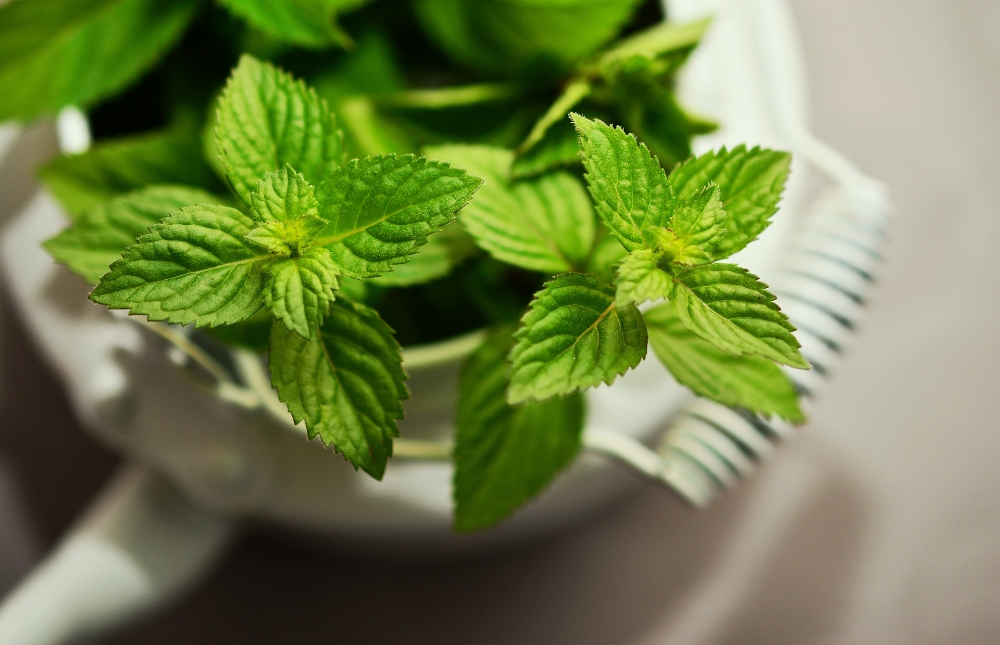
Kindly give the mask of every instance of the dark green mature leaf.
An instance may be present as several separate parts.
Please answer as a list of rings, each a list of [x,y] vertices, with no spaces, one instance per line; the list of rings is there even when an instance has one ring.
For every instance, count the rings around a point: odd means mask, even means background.
[[[726,214],[722,208],[719,187],[710,184],[689,199],[678,199],[669,229],[654,231],[660,249],[666,253],[670,262],[685,265],[698,265],[712,262],[714,250],[725,237],[726,232],[725,225]]]
[[[468,201],[483,181],[447,164],[409,155],[398,156],[390,154],[352,160],[319,186],[320,216],[330,223],[315,243],[329,248],[335,262],[347,276],[358,278],[374,277],[392,271],[394,266],[404,262],[426,242],[428,236],[447,224]]]
[[[655,353],[678,381],[697,394],[728,406],[738,407],[766,415],[775,414],[794,423],[804,422],[805,417],[798,405],[798,396],[790,380],[772,360],[756,356],[737,357],[719,350],[686,329],[672,306],[664,304],[647,311],[644,316],[649,332],[650,343]]]
[[[178,127],[166,130],[100,142],[85,153],[58,157],[41,168],[39,178],[67,210],[74,216],[117,196],[152,185],[171,184],[194,186],[210,190],[224,190],[203,158],[197,133],[188,128]]]
[[[512,346],[511,329],[504,328],[491,335],[478,350],[467,359],[460,375],[456,425],[454,494],[456,532],[467,532],[485,529],[502,520],[545,488],[554,477],[573,460],[580,450],[584,415],[583,395],[575,394],[565,398],[513,407],[506,402],[506,356]]]
[[[322,442],[338,451],[357,468],[362,469],[376,479],[381,479],[392,450],[392,438],[398,436],[397,420],[403,418],[402,400],[408,398],[400,348],[390,329],[373,309],[341,299],[332,303],[325,324],[309,341],[277,324],[272,327],[269,361],[272,383],[296,422],[304,421],[310,438],[320,437]]]
[[[426,31],[448,55],[461,64],[479,70],[496,74],[559,74],[612,38],[629,19],[640,0],[561,0],[557,1],[519,0],[419,0],[416,4],[417,15]]]
[[[570,174],[561,172],[549,173],[535,179],[511,183],[509,170],[514,154],[508,150],[483,146],[452,145],[427,149],[427,154],[453,162],[486,180],[475,198],[461,213],[459,221],[481,248],[500,260],[524,268],[545,272],[562,272],[579,268],[589,255],[594,239],[594,220],[593,211],[585,190],[578,180]]]
[[[0,7],[0,116],[0,121],[11,119],[29,120],[70,104],[85,107],[122,89],[147,69],[180,37],[197,10],[198,0],[15,0]]]
[[[659,255],[647,249],[641,249],[631,253],[623,259],[617,270],[616,293],[616,302],[618,306],[624,306],[631,303],[640,304],[648,300],[656,300],[669,297],[673,286],[672,278],[668,273],[659,267]]]
[[[336,45],[349,46],[352,40],[336,23],[337,14],[365,4],[371,0],[218,0],[221,4],[265,33],[277,39],[307,48],[322,48]]]
[[[234,323],[249,317],[263,305],[264,278],[261,271],[269,256],[262,255],[244,238],[254,224],[249,218],[233,208],[203,204],[185,208],[153,226],[113,264],[89,298],[113,309],[128,309],[133,314],[145,314],[152,320],[165,320],[172,323],[206,326]]]
[[[338,269],[331,259],[329,251],[323,248],[313,248],[296,257],[276,259],[266,265],[267,286],[264,292],[264,303],[268,310],[290,330],[305,338],[312,338],[323,319],[338,287]]]
[[[791,157],[789,153],[755,147],[749,150],[741,145],[729,151],[725,149],[706,153],[679,166],[670,174],[670,182],[678,198],[690,198],[709,182],[714,182],[720,187],[723,206],[727,214],[726,223],[727,235],[714,251],[714,258],[723,259],[742,249],[769,226],[771,217],[776,212],[790,167]]]
[[[97,284],[113,262],[119,259],[127,247],[135,242],[137,237],[146,233],[149,227],[181,208],[199,203],[209,203],[216,200],[213,195],[196,189],[179,186],[156,186],[124,195],[90,209],[72,226],[45,242],[44,246],[53,257],[92,284]]]
[[[372,283],[380,286],[393,287],[412,286],[443,277],[451,272],[453,268],[474,255],[477,250],[474,242],[456,221],[447,224],[438,232],[428,237],[427,244],[421,247],[418,253],[410,256],[408,262],[394,266],[394,270],[379,277],[371,279]]]
[[[672,299],[680,319],[687,328],[718,348],[735,356],[759,355],[793,367],[808,369],[809,365],[798,351],[799,343],[791,333],[795,328],[774,302],[775,298],[758,278],[744,269],[732,264],[716,263],[685,269],[674,276],[675,284]]]
[[[639,310],[632,304],[619,308],[615,302],[615,290],[613,286],[594,276],[571,273],[558,276],[545,284],[544,289],[537,294],[516,335],[517,345],[511,354],[512,368],[507,400],[512,404],[543,400],[606,383],[610,384],[618,376],[633,368],[645,357],[647,348],[647,333]]]
[[[591,120],[574,113],[571,117],[580,135],[587,183],[598,213],[611,231],[628,250],[632,251],[650,245],[652,228],[668,226],[674,208],[674,194],[663,170],[645,146],[619,128],[614,128],[598,120]]]
[[[343,162],[343,136],[325,102],[302,82],[269,64],[244,54],[220,97],[215,130],[216,146],[234,190],[247,204],[260,179],[288,164],[315,186],[327,179]]]

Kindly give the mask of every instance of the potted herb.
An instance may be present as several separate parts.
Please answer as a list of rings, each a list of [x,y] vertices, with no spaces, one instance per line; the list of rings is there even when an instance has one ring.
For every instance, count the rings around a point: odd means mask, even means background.
[[[691,156],[690,138],[715,126],[686,112],[674,98],[674,76],[708,25],[665,23],[657,6],[630,0],[298,0],[292,1],[220,0],[219,6],[188,0],[14,0],[0,10],[0,119],[29,120],[72,104],[86,109],[97,143],[87,152],[54,160],[39,175],[72,217],[70,226],[44,244],[55,259],[92,284],[91,301],[155,321],[195,327],[191,342],[209,354],[237,346],[267,355],[270,383],[291,416],[315,439],[376,480],[384,476],[410,395],[400,348],[481,333],[461,365],[454,411],[454,528],[464,533],[494,526],[543,490],[579,454],[586,413],[585,390],[614,382],[653,352],[677,380],[696,394],[729,406],[801,422],[796,391],[778,365],[807,369],[791,325],[759,278],[726,259],[758,238],[777,210],[791,161],[786,152],[742,146]]]

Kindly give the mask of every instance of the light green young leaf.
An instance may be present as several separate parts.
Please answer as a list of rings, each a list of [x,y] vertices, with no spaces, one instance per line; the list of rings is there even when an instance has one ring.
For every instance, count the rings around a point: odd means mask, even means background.
[[[407,261],[407,256],[417,252],[430,235],[452,220],[483,181],[447,164],[409,155],[379,155],[349,162],[317,188],[321,216],[330,223],[314,243],[329,248],[335,262],[346,275],[357,278],[373,277],[392,271],[394,266]]]
[[[260,182],[250,197],[250,215],[257,224],[272,221],[289,223],[301,218],[310,217],[318,217],[319,204],[316,198],[314,188],[301,173],[296,172],[286,163],[282,168],[265,176]]]
[[[75,224],[44,243],[45,247],[53,257],[92,284],[97,284],[109,268],[136,239],[147,232],[150,226],[186,206],[216,201],[214,195],[195,189],[178,186],[156,186],[117,197],[92,208],[82,215]]]
[[[574,113],[571,117],[580,135],[587,183],[598,213],[606,225],[629,251],[649,246],[652,227],[667,227],[674,210],[674,194],[663,170],[647,148],[620,128],[614,128],[598,120],[591,120]]]
[[[85,153],[58,157],[40,169],[39,178],[72,216],[79,215],[95,206],[120,195],[153,185],[170,184],[193,186],[210,190],[225,189],[215,178],[211,169],[203,160],[197,133],[191,129],[177,127],[172,129],[99,142]],[[212,202],[218,202],[221,198],[213,198]]]
[[[721,191],[721,197],[726,214],[727,235],[714,251],[715,260],[725,258],[742,249],[769,226],[771,217],[776,212],[790,167],[791,157],[788,153],[756,147],[750,150],[741,145],[729,151],[724,148],[688,161],[675,169],[670,176],[670,182],[678,198],[689,199],[710,182],[717,184]]]
[[[713,262],[713,251],[725,237],[726,232],[725,225],[726,214],[722,207],[719,188],[711,184],[688,199],[678,199],[669,229],[658,229],[653,232],[660,248],[666,255],[669,262],[682,265],[698,265]]]
[[[270,257],[261,254],[244,238],[253,226],[252,220],[236,210],[228,207],[203,204],[185,208],[156,224],[116,261],[89,298],[113,309],[128,309],[133,314],[145,314],[152,320],[165,320],[172,323],[206,326],[234,323],[249,317],[263,305],[264,278],[261,270]]]
[[[483,146],[454,145],[429,148],[426,153],[466,168],[486,181],[474,199],[462,212],[458,220],[482,248],[499,260],[528,269],[545,272],[564,272],[581,267],[590,253],[594,236],[594,215],[586,191],[577,179],[568,173],[560,172],[548,173],[535,179],[511,183],[509,170],[514,154],[507,150]]]
[[[790,380],[772,360],[757,356],[746,356],[739,358],[719,350],[685,328],[673,307],[667,303],[646,311],[644,317],[648,328],[650,343],[655,353],[677,380],[698,395],[729,406],[742,408],[766,415],[777,415],[793,423],[803,422],[805,417],[798,405],[798,396]]]
[[[735,356],[759,355],[793,367],[808,369],[809,365],[798,351],[799,343],[791,333],[795,328],[774,302],[775,298],[758,278],[744,269],[732,264],[716,263],[685,269],[674,276],[675,284],[672,299],[680,319],[687,328],[716,347]]]
[[[247,20],[250,24],[276,39],[304,47],[318,49],[334,45],[349,46],[352,40],[336,23],[337,14],[365,4],[371,0],[219,0],[219,2],[233,13]]]
[[[181,35],[197,11],[199,3],[195,0],[18,0],[0,6],[0,106],[0,122],[10,119],[29,120],[71,104],[86,107],[122,89],[148,69]]]
[[[266,176],[251,195],[251,216],[259,225],[247,234],[247,239],[278,255],[289,256],[297,255],[299,251],[309,247],[326,226],[327,222],[318,216],[319,205],[313,188],[301,174],[297,173],[286,164],[282,169]]]
[[[310,438],[320,437],[322,442],[338,451],[357,468],[380,480],[392,451],[392,438],[398,436],[397,420],[403,418],[402,400],[408,398],[400,348],[394,339],[392,331],[373,309],[341,299],[333,302],[325,322],[317,334],[308,340],[278,324],[273,325],[269,355],[269,365],[272,383],[296,422],[304,421]]]
[[[477,249],[473,240],[461,227],[457,221],[448,223],[438,232],[430,236],[426,244],[420,248],[419,252],[409,257],[409,261],[395,266],[393,271],[371,280],[373,284],[385,287],[400,287],[421,284],[447,275],[458,265],[475,254]]]
[[[616,300],[617,306],[622,307],[631,303],[640,304],[648,300],[656,300],[669,297],[673,286],[672,277],[658,266],[659,258],[657,254],[647,249],[640,249],[629,254],[623,259],[617,270],[616,293]]]
[[[594,276],[571,273],[555,277],[536,295],[515,336],[517,344],[511,354],[512,368],[507,400],[514,405],[530,401],[540,401],[605,383],[610,384],[618,376],[633,368],[645,357],[647,348],[647,333],[639,310],[632,304],[621,307],[615,306],[615,287]]]
[[[267,278],[267,284],[264,293],[264,304],[274,317],[285,325],[287,329],[305,338],[312,338],[327,312],[338,287],[338,269],[331,259],[329,251],[324,248],[311,248],[298,257],[279,258],[266,265],[264,270]]]
[[[506,357],[512,345],[511,329],[505,328],[494,333],[465,362],[460,377],[456,422],[455,469],[453,494],[455,503],[455,531],[469,532],[488,528],[502,520],[544,489],[558,472],[570,464],[580,449],[584,415],[584,402],[581,394],[539,403],[529,403],[515,408],[506,402]]]
[[[250,195],[266,175],[288,164],[315,186],[327,178],[343,163],[343,136],[325,102],[302,82],[269,64],[245,54],[233,72],[220,98],[215,129],[216,146],[233,188],[245,203],[250,204]]]

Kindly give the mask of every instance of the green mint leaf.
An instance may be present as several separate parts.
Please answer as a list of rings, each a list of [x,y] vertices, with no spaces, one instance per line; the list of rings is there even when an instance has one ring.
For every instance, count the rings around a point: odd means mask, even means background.
[[[283,323],[287,329],[305,338],[312,338],[323,319],[338,287],[338,269],[331,259],[329,251],[324,248],[312,248],[297,257],[275,259],[264,268],[268,283],[263,297],[265,305],[275,318]]]
[[[351,46],[351,39],[336,23],[337,13],[365,4],[368,0],[218,0],[222,5],[268,35],[279,40],[307,48],[319,49],[334,45]]]
[[[518,154],[526,152],[543,140],[549,129],[555,124],[565,122],[568,114],[576,105],[591,93],[592,87],[588,81],[581,79],[575,79],[566,86],[561,94],[533,126],[527,137],[518,148]]]
[[[460,214],[459,221],[480,247],[499,260],[528,269],[545,272],[565,272],[581,267],[591,251],[594,235],[594,215],[588,196],[578,179],[565,172],[549,173],[534,179],[511,183],[509,171],[514,154],[507,150],[482,146],[451,145],[427,149],[427,154],[450,161],[485,179],[474,200]]]
[[[4,88],[0,101],[0,122],[10,119],[29,120],[44,114],[50,114],[67,105],[86,107],[121,90],[153,65],[155,61],[177,41],[198,10],[199,4],[196,0],[20,0],[0,5],[0,87]]]
[[[239,322],[256,312],[263,304],[264,278],[261,270],[270,257],[261,254],[243,238],[253,226],[252,220],[236,210],[228,207],[203,204],[185,208],[154,225],[112,265],[90,297],[94,302],[116,309],[128,309],[133,314],[147,315],[150,320],[165,320],[172,323],[211,326]]]
[[[466,360],[459,378],[459,398],[457,403],[454,490],[456,532],[468,532],[485,529],[501,521],[544,489],[558,472],[570,464],[580,450],[585,407],[582,395],[576,394],[565,398],[513,407],[506,402],[506,356],[512,346],[511,329],[505,328],[493,334]]]
[[[317,189],[321,217],[330,223],[314,243],[327,247],[344,274],[357,278],[368,278],[391,272],[396,265],[407,261],[407,256],[417,252],[430,235],[452,220],[483,181],[447,164],[409,155],[398,156],[390,154],[353,160],[338,170]]]
[[[511,355],[512,367],[508,397],[511,404],[542,400],[614,381],[617,376],[636,366],[647,354],[647,333],[639,310],[632,304],[619,308],[615,302],[615,290],[613,286],[594,276],[571,273],[555,277],[536,295],[515,336],[517,344]]]
[[[563,168],[579,164],[581,160],[581,149],[576,131],[570,119],[565,119],[550,127],[538,143],[525,152],[518,154],[511,167],[511,176],[516,180],[535,176],[556,168]]]
[[[673,52],[689,50],[696,46],[700,41],[711,22],[711,17],[701,20],[681,24],[669,22],[663,22],[623,39],[600,56],[598,63],[598,68],[609,68],[636,56],[655,58]]]
[[[566,72],[577,62],[611,39],[628,21],[640,0],[561,0],[557,2],[522,0],[419,0],[415,6],[418,18],[429,35],[453,59],[463,65],[492,74],[517,75],[524,73],[558,75]]]
[[[319,204],[315,195],[315,191],[302,174],[296,172],[286,164],[282,169],[266,176],[251,195],[251,217],[260,224],[247,235],[247,239],[278,255],[289,256],[295,255],[312,244],[329,223],[318,216]]]
[[[664,303],[646,312],[644,316],[649,332],[650,344],[656,354],[677,380],[698,395],[728,406],[741,408],[768,415],[777,415],[793,423],[801,423],[806,419],[798,405],[798,396],[790,380],[772,360],[756,356],[736,357],[721,351],[686,329],[672,306]]]
[[[448,275],[453,268],[474,255],[477,249],[473,240],[461,227],[458,222],[453,221],[448,223],[438,232],[428,237],[427,244],[421,247],[419,252],[411,256],[408,262],[396,265],[393,271],[371,280],[373,284],[386,287],[397,287],[410,286],[427,282]]]
[[[97,284],[109,268],[138,237],[146,233],[150,226],[186,206],[216,201],[214,196],[201,190],[178,186],[156,186],[114,198],[87,211],[70,227],[44,243],[45,247],[53,257],[92,284]]]
[[[269,365],[272,383],[296,422],[304,421],[310,438],[319,437],[324,444],[334,448],[356,467],[362,469],[376,479],[382,479],[388,458],[392,453],[392,438],[398,436],[397,420],[403,418],[402,400],[408,398],[400,348],[394,339],[392,331],[372,309],[341,299],[333,302],[323,326],[313,338],[306,339],[278,324],[273,325],[269,355]]]
[[[648,300],[655,300],[669,297],[673,286],[672,278],[668,273],[659,267],[659,255],[647,249],[641,249],[630,253],[622,261],[617,270],[616,293],[616,300],[617,306],[622,307],[631,303],[640,304]]]
[[[57,157],[39,170],[39,178],[72,216],[79,215],[91,208],[114,197],[152,185],[171,184],[194,186],[210,190],[224,189],[202,157],[201,145],[196,132],[188,128],[177,127],[172,129],[99,142],[85,153]]]
[[[307,217],[318,217],[319,204],[315,195],[315,189],[302,174],[295,171],[286,163],[280,170],[270,173],[263,178],[250,197],[250,213],[255,222],[261,223],[274,221],[288,223]]]
[[[612,127],[599,120],[592,120],[575,113],[570,115],[579,132],[587,183],[598,213],[606,225],[625,247],[631,251],[648,246],[651,241],[650,232],[653,227],[667,227],[674,209],[674,194],[663,170],[657,160],[644,145],[618,127]]]
[[[725,223],[726,214],[722,207],[719,187],[710,184],[689,199],[678,199],[674,210],[669,229],[654,230],[654,235],[660,248],[666,255],[669,262],[684,265],[698,265],[712,262],[714,249],[724,240],[726,233]]]
[[[343,163],[343,136],[325,102],[301,81],[267,63],[245,54],[233,72],[220,98],[215,127],[216,146],[230,182],[236,192],[245,203],[250,204],[250,195],[264,177],[288,164],[315,186],[327,178]]]
[[[710,182],[717,184],[721,191],[721,197],[726,214],[726,237],[714,251],[715,260],[725,258],[742,249],[769,226],[771,218],[777,210],[792,159],[789,153],[755,147],[749,150],[742,145],[731,150],[723,149],[690,160],[675,169],[669,177],[677,198],[690,198]]]
[[[672,300],[680,319],[687,328],[716,347],[735,356],[758,355],[794,367],[808,369],[809,365],[798,351],[799,343],[791,333],[795,328],[774,302],[775,298],[758,278],[746,270],[733,264],[718,263],[687,268],[676,274]]]

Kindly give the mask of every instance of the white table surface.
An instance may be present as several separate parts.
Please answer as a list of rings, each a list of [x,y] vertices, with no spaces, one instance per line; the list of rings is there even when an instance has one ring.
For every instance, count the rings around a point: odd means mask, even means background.
[[[1000,133],[1000,1],[793,0],[808,62],[815,132],[890,186],[898,212],[889,263],[863,333],[800,436],[749,484],[700,515],[689,511],[660,490],[648,490],[637,499],[532,548],[475,561],[380,563],[354,555],[321,553],[259,534],[245,539],[206,584],[172,610],[102,642],[118,644],[283,643],[587,644],[915,644],[1000,642],[1000,295]],[[0,591],[8,587],[44,552],[114,465],[114,458],[91,443],[73,425],[64,400],[3,303],[0,366]]]

